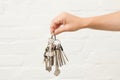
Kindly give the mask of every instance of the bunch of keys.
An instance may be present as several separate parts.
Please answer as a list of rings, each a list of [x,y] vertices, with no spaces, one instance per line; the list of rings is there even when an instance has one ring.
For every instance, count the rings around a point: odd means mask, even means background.
[[[57,76],[60,74],[60,69],[58,69],[67,63],[65,62],[69,60],[68,59],[65,54],[63,50],[63,48],[60,41],[57,39],[56,40],[56,35],[52,34],[51,37],[52,38],[49,38],[47,47],[46,48],[44,53],[44,57],[45,69],[50,72],[51,71],[53,66],[55,66],[55,68],[54,75]]]

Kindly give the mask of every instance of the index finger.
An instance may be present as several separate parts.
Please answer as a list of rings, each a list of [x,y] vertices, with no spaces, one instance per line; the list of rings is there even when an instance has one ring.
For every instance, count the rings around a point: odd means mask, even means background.
[[[50,27],[51,34],[52,33],[54,33],[56,29],[60,27],[63,23],[62,24],[62,20],[58,19],[60,20],[57,20],[53,21]]]

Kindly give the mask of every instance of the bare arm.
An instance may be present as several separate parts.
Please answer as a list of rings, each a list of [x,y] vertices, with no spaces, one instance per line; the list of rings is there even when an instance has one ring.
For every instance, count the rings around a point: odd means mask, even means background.
[[[118,31],[120,31],[120,11],[118,12],[117,12],[105,15],[92,17],[87,18],[83,18],[76,16],[73,15],[68,13],[63,13],[59,15],[55,18],[54,19],[52,22],[51,27],[51,33],[55,32],[53,33],[58,34],[63,32],[74,31],[84,28],[88,28],[102,30]]]
[[[106,15],[94,17],[92,17],[93,21],[92,20],[91,24],[88,25],[88,27],[95,29],[107,30],[116,31],[120,31],[120,12],[116,12],[114,13],[113,13]]]

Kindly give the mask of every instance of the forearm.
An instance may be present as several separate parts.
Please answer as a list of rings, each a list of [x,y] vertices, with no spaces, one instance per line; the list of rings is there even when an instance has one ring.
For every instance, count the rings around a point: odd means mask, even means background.
[[[120,31],[120,11],[118,12],[117,12],[110,14],[99,16],[88,18],[86,18],[86,23],[87,21],[86,25],[87,23],[86,27],[89,28],[101,30],[107,30],[116,31]]]

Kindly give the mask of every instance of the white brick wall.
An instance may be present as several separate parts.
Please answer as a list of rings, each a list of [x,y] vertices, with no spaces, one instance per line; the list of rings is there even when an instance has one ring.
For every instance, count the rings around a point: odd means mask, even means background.
[[[102,31],[86,29],[71,33],[64,33],[57,36],[61,40],[64,47],[66,53],[69,59],[70,60],[68,64],[62,68],[62,72],[60,76],[56,77],[51,73],[50,74],[44,70],[44,66],[42,63],[43,59],[43,55],[44,49],[46,46],[49,35],[49,26],[52,19],[54,17],[58,14],[64,11],[66,11],[75,14],[75,15],[88,17],[89,16],[93,16],[105,14],[116,11],[120,10],[120,1],[118,0],[0,0],[0,80],[120,80],[120,32]]]

